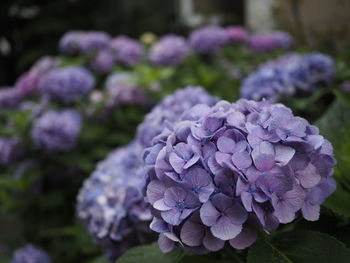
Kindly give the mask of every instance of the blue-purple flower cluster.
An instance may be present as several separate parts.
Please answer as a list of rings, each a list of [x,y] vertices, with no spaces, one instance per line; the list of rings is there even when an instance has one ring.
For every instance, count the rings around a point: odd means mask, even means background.
[[[195,30],[190,33],[189,39],[189,43],[191,47],[196,53],[205,54],[210,53],[212,54],[217,52],[228,43],[228,36],[224,28],[218,26],[208,25],[210,26],[205,26]]]
[[[304,56],[294,53],[284,55],[273,61],[271,61],[262,65],[244,80],[241,87],[241,97],[244,98],[257,100],[266,99],[272,102],[278,101],[281,97],[285,96],[298,95],[298,93],[310,93],[316,90],[317,87],[321,85],[328,84],[332,81],[335,65],[333,59],[326,55],[319,53],[311,53]]]
[[[0,109],[11,109],[15,108],[20,104],[22,97],[18,89],[12,88],[14,87],[0,87]]]
[[[6,166],[10,164],[15,161],[20,156],[22,151],[21,146],[21,141],[20,139],[16,137],[10,138],[0,136],[0,166]]]
[[[68,151],[75,147],[76,144],[81,131],[82,121],[80,114],[77,111],[69,109],[59,111],[55,111],[51,110],[46,112],[35,121],[32,128],[31,133],[32,138],[36,145],[46,151],[51,152],[64,151]]]
[[[26,245],[18,249],[14,252],[13,257],[10,262],[11,263],[50,263],[52,262],[49,255],[46,252],[39,248],[33,245],[29,244]]]
[[[103,49],[108,47],[111,37],[107,33],[99,31],[69,31],[61,37],[59,44],[59,48],[61,52],[69,54],[87,54],[95,52]]]
[[[145,203],[142,193],[142,189],[144,185],[144,180],[143,163],[141,157],[142,148],[136,141],[124,147],[118,148],[114,151],[103,161],[98,166],[91,176],[85,182],[78,196],[77,212],[78,216],[83,222],[95,241],[103,247],[108,257],[114,260],[129,248],[145,242],[153,235],[149,229],[149,224],[152,218],[149,205]]]
[[[153,108],[151,112],[147,115],[146,115],[144,120],[139,126],[137,132],[136,139],[140,142],[142,146],[146,147],[150,146],[153,138],[161,133],[168,124],[177,122],[185,112],[194,106],[198,104],[205,104],[211,106],[215,104],[218,100],[217,98],[212,96],[206,92],[203,88],[199,87],[195,87],[189,86],[189,87],[176,91],[175,93],[167,96]]]
[[[80,97],[87,94],[94,88],[95,82],[94,76],[87,70],[82,67],[72,66],[70,67],[53,69],[44,76],[42,78],[39,84],[40,92],[51,99],[59,101],[65,103],[69,103],[74,101]]]
[[[160,233],[159,244],[163,251],[170,251],[175,243],[198,253],[221,250],[227,240],[233,248],[243,249],[251,245],[256,240],[259,229],[268,232],[275,230],[281,224],[292,222],[300,213],[305,219],[313,221],[319,218],[320,206],[335,189],[335,181],[332,177],[335,161],[331,144],[320,135],[317,127],[309,124],[305,119],[294,116],[291,110],[281,104],[271,104],[266,101],[258,102],[242,99],[232,104],[222,100],[214,106],[198,105],[188,111],[179,122],[166,129],[153,140],[152,146],[145,150],[144,157],[145,164],[148,168],[147,174],[146,197],[153,209],[154,218],[150,226],[153,231]]]
[[[287,49],[291,47],[293,43],[293,39],[291,35],[289,33],[282,31],[275,31],[271,33],[267,33],[255,34],[249,37],[248,44],[249,47],[252,51],[260,53],[261,52],[269,52],[278,49]]]
[[[110,45],[109,45],[111,49],[115,54],[116,58],[116,60],[123,64],[127,66],[132,66],[136,64],[142,60],[144,51],[142,45],[137,41],[126,36],[120,36],[111,40]]]
[[[144,90],[136,84],[136,82],[132,74],[128,72],[119,72],[111,74],[107,79],[106,82],[106,93],[107,91],[109,101],[107,103],[107,107],[112,108],[118,105],[122,104],[126,104],[130,105],[135,104],[141,105],[147,103],[147,97]]]
[[[153,45],[150,51],[149,60],[154,64],[160,66],[175,66],[181,63],[186,57],[188,53],[189,49],[185,39],[179,36],[171,34],[172,35],[167,35],[161,38],[160,41]]]

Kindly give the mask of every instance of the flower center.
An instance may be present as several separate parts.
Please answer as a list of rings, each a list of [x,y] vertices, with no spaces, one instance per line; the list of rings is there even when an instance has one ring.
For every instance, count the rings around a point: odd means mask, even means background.
[[[200,189],[201,188],[197,185],[193,186],[193,192],[198,193],[199,193]]]
[[[179,201],[181,202],[178,202],[176,207],[181,211],[183,211],[185,208],[185,203],[183,201]]]

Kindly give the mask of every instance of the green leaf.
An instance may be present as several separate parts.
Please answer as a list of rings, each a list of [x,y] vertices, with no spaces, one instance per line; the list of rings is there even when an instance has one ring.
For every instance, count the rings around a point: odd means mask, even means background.
[[[311,231],[305,231],[301,232],[291,232],[283,234],[276,238],[273,242],[275,244],[276,248],[283,252],[283,254],[287,257],[294,263],[309,263],[313,262],[322,263],[327,263],[331,262],[336,263],[348,263],[350,258],[350,251],[343,243],[339,241],[335,238],[329,235],[322,233]]]
[[[350,251],[344,244],[333,237],[326,234],[312,231],[305,231],[301,232],[289,232],[280,234],[270,241],[264,240],[260,240],[252,246],[248,253],[248,263],[311,263],[315,262],[320,263],[327,263],[331,262],[336,263],[348,263],[350,258]]]
[[[249,263],[292,263],[292,261],[284,254],[270,243],[267,241],[262,239],[257,242],[249,249],[247,261]]]
[[[165,253],[161,252],[157,244],[158,243],[151,243],[153,244],[140,246],[131,249],[126,252],[116,263],[157,263],[155,262],[164,263],[175,263],[180,261],[184,254],[179,248],[175,249],[169,253]]]

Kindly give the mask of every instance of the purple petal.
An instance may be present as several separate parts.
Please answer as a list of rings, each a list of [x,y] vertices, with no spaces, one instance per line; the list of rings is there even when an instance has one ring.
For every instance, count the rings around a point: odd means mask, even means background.
[[[164,184],[157,180],[154,180],[150,182],[147,188],[147,195],[148,201],[152,204],[158,200],[162,199],[164,196],[165,188]]]
[[[183,243],[189,246],[195,247],[201,245],[205,232],[205,230],[204,226],[197,223],[190,221],[192,220],[187,220],[184,224],[181,229],[180,236]]]
[[[225,245],[225,241],[223,240],[221,240],[213,236],[211,232],[207,230],[203,240],[203,244],[206,249],[213,252],[221,250],[224,246]]]
[[[173,241],[169,239],[164,235],[162,234],[160,234],[158,240],[158,244],[160,249],[163,253],[167,253],[171,251],[174,247],[174,241]]]
[[[255,166],[261,171],[267,171],[271,169],[274,166],[275,162],[275,154],[274,149],[271,143],[267,142],[262,142],[252,150],[252,156]]]
[[[177,173],[182,173],[184,165],[185,165],[185,161],[174,152],[171,152],[169,155],[169,162],[174,169]]]
[[[167,224],[162,220],[155,218],[154,218],[150,225],[150,229],[151,229],[156,232],[159,233],[169,232],[169,228]]]
[[[167,206],[172,207],[176,206],[178,202],[180,202],[185,200],[187,194],[185,190],[179,187],[171,187],[167,189],[164,194],[164,202]]]
[[[238,249],[244,249],[250,246],[256,241],[257,237],[257,233],[255,229],[247,227],[244,227],[242,231],[233,239],[232,238],[229,242],[232,247]]]
[[[250,155],[247,151],[243,151],[245,152],[237,152],[233,154],[231,159],[233,163],[237,168],[241,169],[245,169],[251,166],[252,162]]]
[[[320,205],[313,205],[308,202],[306,202],[302,208],[302,214],[305,219],[309,221],[316,221],[319,219],[320,213]]]
[[[196,163],[197,163],[197,162],[200,158],[201,157],[197,154],[194,154],[192,158],[182,167],[185,169],[187,169],[192,166]]]
[[[220,214],[210,201],[209,201],[202,205],[202,206],[200,210],[200,217],[203,223],[208,226],[211,226],[215,224]]]
[[[247,220],[248,216],[246,211],[239,203],[235,202],[231,207],[227,208],[224,212],[225,216],[230,219],[230,223],[237,225],[241,225],[242,224]]]
[[[221,151],[223,153],[233,153],[233,152],[235,149],[236,144],[235,141],[230,138],[222,136],[217,141],[217,146],[220,152]]]
[[[241,231],[242,229],[242,225],[236,225],[231,223],[229,218],[225,216],[221,216],[217,222],[217,223],[212,226],[211,229],[211,233],[216,237],[222,240],[228,240],[232,239],[238,235]]]
[[[161,212],[161,216],[165,222],[166,222],[172,225],[178,225],[182,222],[180,220],[181,213],[178,209],[174,208],[168,211],[163,211]]]
[[[243,192],[241,195],[241,199],[244,206],[247,211],[250,212],[252,211],[252,196],[251,194],[247,192]]]
[[[293,157],[295,153],[295,151],[293,148],[286,146],[280,145],[276,145],[275,148],[275,152],[276,154],[275,159],[280,165],[284,166],[288,164],[288,163]]]
[[[315,186],[320,182],[321,178],[320,174],[318,172],[315,167],[315,166],[310,163],[303,171],[298,172],[299,177],[301,185],[305,188],[311,188]]]
[[[172,209],[172,207],[169,207],[166,203],[165,205],[164,199],[159,199],[161,200],[156,200],[158,201],[154,202],[153,207],[158,210],[161,211],[167,211]]]

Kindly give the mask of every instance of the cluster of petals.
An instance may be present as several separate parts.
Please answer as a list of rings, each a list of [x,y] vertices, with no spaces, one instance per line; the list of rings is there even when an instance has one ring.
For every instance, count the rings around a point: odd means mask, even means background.
[[[82,121],[80,114],[76,110],[66,109],[65,110],[55,111],[51,110],[46,112],[39,117],[34,121],[33,126],[31,132],[31,136],[34,142],[38,147],[50,152],[63,151],[68,151],[75,147],[81,131]]]
[[[166,128],[168,124],[174,123],[178,121],[184,113],[186,111],[198,104],[205,104],[211,106],[215,104],[219,100],[215,97],[206,92],[202,87],[197,87],[189,86],[185,88],[178,90],[174,93],[167,96],[156,105],[149,114],[146,115],[143,122],[138,126],[136,137],[139,142],[145,147],[150,146],[153,138],[158,135]]]
[[[60,40],[59,44],[59,48],[61,52],[69,54],[87,54],[95,52],[103,49],[108,47],[111,37],[107,33],[100,31],[69,31],[64,34]]]
[[[248,45],[251,50],[258,53],[263,52],[270,52],[277,49],[287,49],[291,47],[293,43],[293,39],[291,35],[289,33],[282,31],[273,31],[275,32],[267,33],[263,33],[255,34],[249,37],[248,41]]]
[[[140,237],[145,239],[150,238],[152,234],[148,227],[152,217],[148,204],[145,203],[142,193],[142,189],[144,184],[143,163],[140,157],[142,149],[138,143],[134,142],[124,147],[118,148],[108,155],[106,159],[99,163],[96,169],[92,174],[85,182],[78,196],[77,211],[78,216],[82,221],[93,238],[98,243],[103,247],[108,257],[114,260],[130,247],[141,243]]]
[[[212,54],[217,52],[226,45],[228,41],[228,37],[226,32],[224,28],[217,26],[212,25],[208,25],[192,31],[189,37],[189,44],[193,50],[197,53],[204,54],[210,53]]]
[[[159,246],[164,251],[170,251],[175,244],[199,253],[221,250],[227,240],[233,248],[243,249],[254,243],[258,231],[272,232],[281,224],[290,223],[300,215],[313,222],[319,218],[320,205],[335,189],[335,181],[332,177],[334,162],[332,145],[320,135],[317,127],[309,124],[305,119],[294,116],[291,110],[281,104],[271,104],[267,101],[258,102],[241,99],[234,104],[222,100],[214,106],[197,105],[184,114],[179,122],[164,130],[161,134],[154,138],[152,146],[144,151],[143,157],[147,170],[147,183],[145,189],[146,200],[152,205],[154,218],[150,226],[152,230],[159,233]]]
[[[126,72],[117,72],[109,75],[106,81],[106,91],[108,95],[109,100],[106,105],[113,108],[118,105],[123,104],[131,105],[135,104],[139,105],[147,103],[147,97],[144,89],[138,85],[137,86],[135,78],[132,73]]]
[[[171,35],[167,35],[163,37],[156,43],[151,48],[149,56],[149,60],[154,64],[160,66],[175,66],[181,63],[186,57],[188,53],[189,49],[185,39],[182,37],[172,34]]]
[[[41,94],[53,100],[65,103],[69,103],[74,101],[79,98],[87,94],[94,88],[95,84],[95,78],[88,70],[83,67],[73,66],[62,68],[57,68],[50,71],[40,80],[39,87]]]
[[[10,164],[16,160],[21,154],[22,151],[21,146],[21,141],[20,139],[16,137],[12,137],[12,138],[0,136],[0,166],[5,166]]]
[[[306,55],[302,55],[295,53],[289,53],[271,61],[263,64],[254,72],[247,77],[243,82],[241,88],[241,97],[244,98],[258,100],[265,99],[274,102],[285,96],[289,96],[314,92],[319,85],[327,85],[332,81],[335,65],[333,59],[326,55],[319,53],[311,53]]]
[[[52,262],[50,256],[43,250],[31,244],[28,244],[20,248],[15,251],[11,260],[10,263],[50,263]]]
[[[133,39],[126,36],[120,36],[115,38],[110,41],[109,48],[111,49],[115,56],[117,61],[127,66],[132,66],[136,64],[142,60],[144,51],[142,45],[137,41]]]

